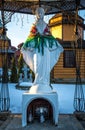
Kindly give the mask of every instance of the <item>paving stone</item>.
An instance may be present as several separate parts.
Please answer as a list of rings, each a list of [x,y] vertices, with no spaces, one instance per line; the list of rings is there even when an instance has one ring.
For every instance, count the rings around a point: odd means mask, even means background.
[[[62,114],[59,115],[59,121],[58,126],[56,126],[50,121],[46,121],[43,123],[39,123],[38,120],[36,120],[32,123],[30,123],[26,126],[24,127],[23,128],[21,123],[22,121],[22,117],[21,115],[17,115],[13,114],[15,115],[10,115],[10,117],[0,126],[0,130],[85,130],[78,120],[76,118],[74,115]]]

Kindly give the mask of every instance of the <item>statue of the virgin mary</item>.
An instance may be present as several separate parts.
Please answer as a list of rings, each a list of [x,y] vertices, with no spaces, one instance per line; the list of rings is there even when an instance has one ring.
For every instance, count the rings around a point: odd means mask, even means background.
[[[35,79],[33,83],[33,85],[30,89],[29,92],[36,93],[47,93],[52,92],[52,88],[50,86],[50,73],[55,64],[57,63],[61,53],[63,52],[63,48],[55,38],[51,35],[50,30],[48,26],[44,21],[44,15],[45,13],[43,8],[39,7],[40,8],[37,8],[35,13],[36,15],[37,20],[36,21],[33,25],[31,29],[30,33],[22,47],[21,51],[23,55],[23,57],[25,61],[30,68],[34,73],[35,75]]]

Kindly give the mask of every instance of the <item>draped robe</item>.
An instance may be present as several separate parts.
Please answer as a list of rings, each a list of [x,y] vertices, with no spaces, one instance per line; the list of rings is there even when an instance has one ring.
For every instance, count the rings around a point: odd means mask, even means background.
[[[35,75],[35,79],[33,83],[33,84],[32,88],[33,87],[32,91],[34,91],[35,88],[37,90],[35,91],[42,92],[49,92],[51,91],[50,82],[50,73],[55,64],[57,63],[61,53],[63,52],[63,48],[60,44],[50,33],[48,26],[45,24],[43,28],[44,29],[40,29],[37,25],[33,25],[32,30],[31,28],[30,34],[22,47],[21,51],[23,55],[23,57],[26,63],[34,73]]]

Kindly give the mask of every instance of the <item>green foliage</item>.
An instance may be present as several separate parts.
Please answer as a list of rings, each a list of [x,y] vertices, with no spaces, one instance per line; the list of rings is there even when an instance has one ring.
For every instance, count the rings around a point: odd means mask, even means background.
[[[23,73],[22,69],[24,64],[23,55],[21,53],[18,60],[18,79],[20,77],[20,73]]]
[[[11,74],[10,81],[13,83],[17,83],[18,81],[17,71],[16,62],[15,58],[13,57],[12,61],[12,65]]]

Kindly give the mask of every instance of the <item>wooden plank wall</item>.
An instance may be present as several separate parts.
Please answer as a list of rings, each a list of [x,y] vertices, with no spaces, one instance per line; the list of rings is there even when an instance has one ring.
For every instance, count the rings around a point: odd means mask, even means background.
[[[64,68],[63,66],[63,62],[64,58],[63,57],[63,53],[62,53],[59,59],[59,60],[54,67],[51,73],[51,78],[58,79],[72,79],[76,78],[76,68]],[[81,60],[81,64],[80,68],[81,76],[82,79],[85,79],[85,49],[82,49]]]

